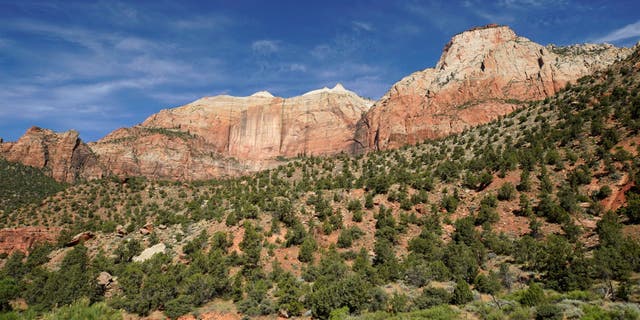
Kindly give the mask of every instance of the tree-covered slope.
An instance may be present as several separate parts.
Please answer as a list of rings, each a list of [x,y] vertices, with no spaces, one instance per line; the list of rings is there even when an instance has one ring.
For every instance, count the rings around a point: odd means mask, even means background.
[[[153,182],[140,178],[99,180],[73,186],[49,198],[44,205],[26,205],[10,214],[7,221],[17,224],[62,226],[71,230],[68,234],[93,230],[97,235],[77,248],[56,251],[60,258],[51,262],[11,256],[5,261],[1,282],[19,288],[4,297],[24,299],[30,307],[41,310],[67,304],[84,296],[96,302],[107,296],[108,305],[141,315],[160,310],[171,317],[191,312],[223,312],[216,307],[224,300],[233,304],[224,311],[249,317],[283,315],[341,319],[349,315],[364,319],[469,317],[487,319],[571,318],[626,319],[638,318],[640,249],[637,238],[640,207],[640,134],[640,54],[636,51],[631,57],[607,70],[579,80],[552,98],[528,104],[508,116],[457,135],[391,151],[376,152],[358,157],[298,158],[279,168],[244,177],[191,183]],[[144,249],[160,243],[166,244],[166,252],[141,263],[132,260]],[[101,271],[117,276],[119,290],[97,286],[92,279]],[[43,295],[41,288],[51,288],[55,294]]]
[[[32,203],[36,203],[47,197],[64,189],[64,185],[57,182],[46,175],[39,169],[27,166],[17,163],[13,163],[0,158],[0,212],[4,212],[9,213],[15,209]]]

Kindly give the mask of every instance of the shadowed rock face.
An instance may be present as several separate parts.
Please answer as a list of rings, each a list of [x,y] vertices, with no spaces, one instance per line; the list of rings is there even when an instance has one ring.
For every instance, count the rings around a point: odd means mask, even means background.
[[[509,27],[492,25],[459,33],[445,46],[442,56],[435,67],[414,73],[397,82],[371,109],[358,125],[356,139],[364,150],[394,148],[428,139],[437,138],[460,132],[469,127],[485,123],[514,110],[524,101],[538,100],[555,94],[569,82],[604,68],[630,54],[632,49],[614,47],[610,45],[579,45],[568,47],[542,46],[527,39],[516,35]]]
[[[357,122],[372,103],[338,85],[332,89],[325,88],[290,98],[280,98],[263,91],[248,97],[216,96],[203,98],[181,107],[164,110],[151,116],[139,126],[117,130],[90,146],[100,158],[101,163],[111,172],[121,176],[136,175],[183,180],[205,179],[225,175],[234,175],[273,167],[278,164],[277,158],[301,155],[326,155],[349,151],[353,144],[353,134]]]
[[[0,154],[9,161],[21,163],[38,168],[45,169],[55,180],[67,182],[74,182],[80,179],[90,179],[102,177],[104,172],[90,148],[79,139],[78,132],[72,130],[62,133],[56,133],[50,130],[32,127],[16,142],[1,143]]]

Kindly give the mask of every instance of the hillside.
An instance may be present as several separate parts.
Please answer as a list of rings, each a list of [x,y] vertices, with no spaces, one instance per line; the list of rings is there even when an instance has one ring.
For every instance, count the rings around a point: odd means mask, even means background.
[[[72,245],[71,236],[86,231],[76,247],[36,248],[26,261],[17,253],[5,259],[1,282],[11,288],[0,303],[8,311],[10,300],[20,298],[33,310],[49,310],[85,296],[95,302],[104,298],[110,307],[143,316],[157,311],[174,318],[194,311],[212,316],[247,317],[301,316],[376,319],[393,317],[472,318],[492,319],[569,318],[636,319],[640,314],[639,260],[640,164],[640,51],[608,69],[583,78],[545,100],[517,105],[515,112],[453,136],[359,156],[300,157],[280,167],[243,177],[194,182],[153,181],[141,178],[95,180],[71,186],[41,202],[5,213],[12,225],[65,227],[58,243]]]
[[[0,185],[0,213],[9,213],[16,209],[32,203],[38,203],[48,196],[64,190],[65,185],[58,182],[38,169],[33,167],[11,162],[0,158],[0,181],[3,181]]]

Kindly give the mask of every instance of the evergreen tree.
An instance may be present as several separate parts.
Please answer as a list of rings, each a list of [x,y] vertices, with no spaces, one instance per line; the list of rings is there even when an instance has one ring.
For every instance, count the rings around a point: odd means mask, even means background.
[[[467,282],[463,280],[458,280],[455,288],[451,298],[451,304],[461,305],[465,304],[473,300],[473,294]]]

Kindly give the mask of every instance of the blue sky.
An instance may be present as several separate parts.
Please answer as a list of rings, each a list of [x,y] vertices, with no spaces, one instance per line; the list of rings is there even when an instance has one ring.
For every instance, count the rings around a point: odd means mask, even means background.
[[[508,24],[519,34],[542,44],[554,43],[560,45],[587,42],[608,42],[629,47],[640,40],[640,1],[502,0],[493,2],[478,0],[456,1],[298,1],[164,1],[0,1],[0,136],[7,141],[15,140],[31,126],[36,125],[59,131],[77,129],[85,141],[94,141],[115,129],[140,123],[148,116],[162,109],[182,105],[203,96],[226,94],[242,96],[261,90],[268,90],[278,96],[288,97],[340,82],[360,95],[377,99],[396,81],[408,74],[434,65],[451,36],[475,26],[491,23]]]

